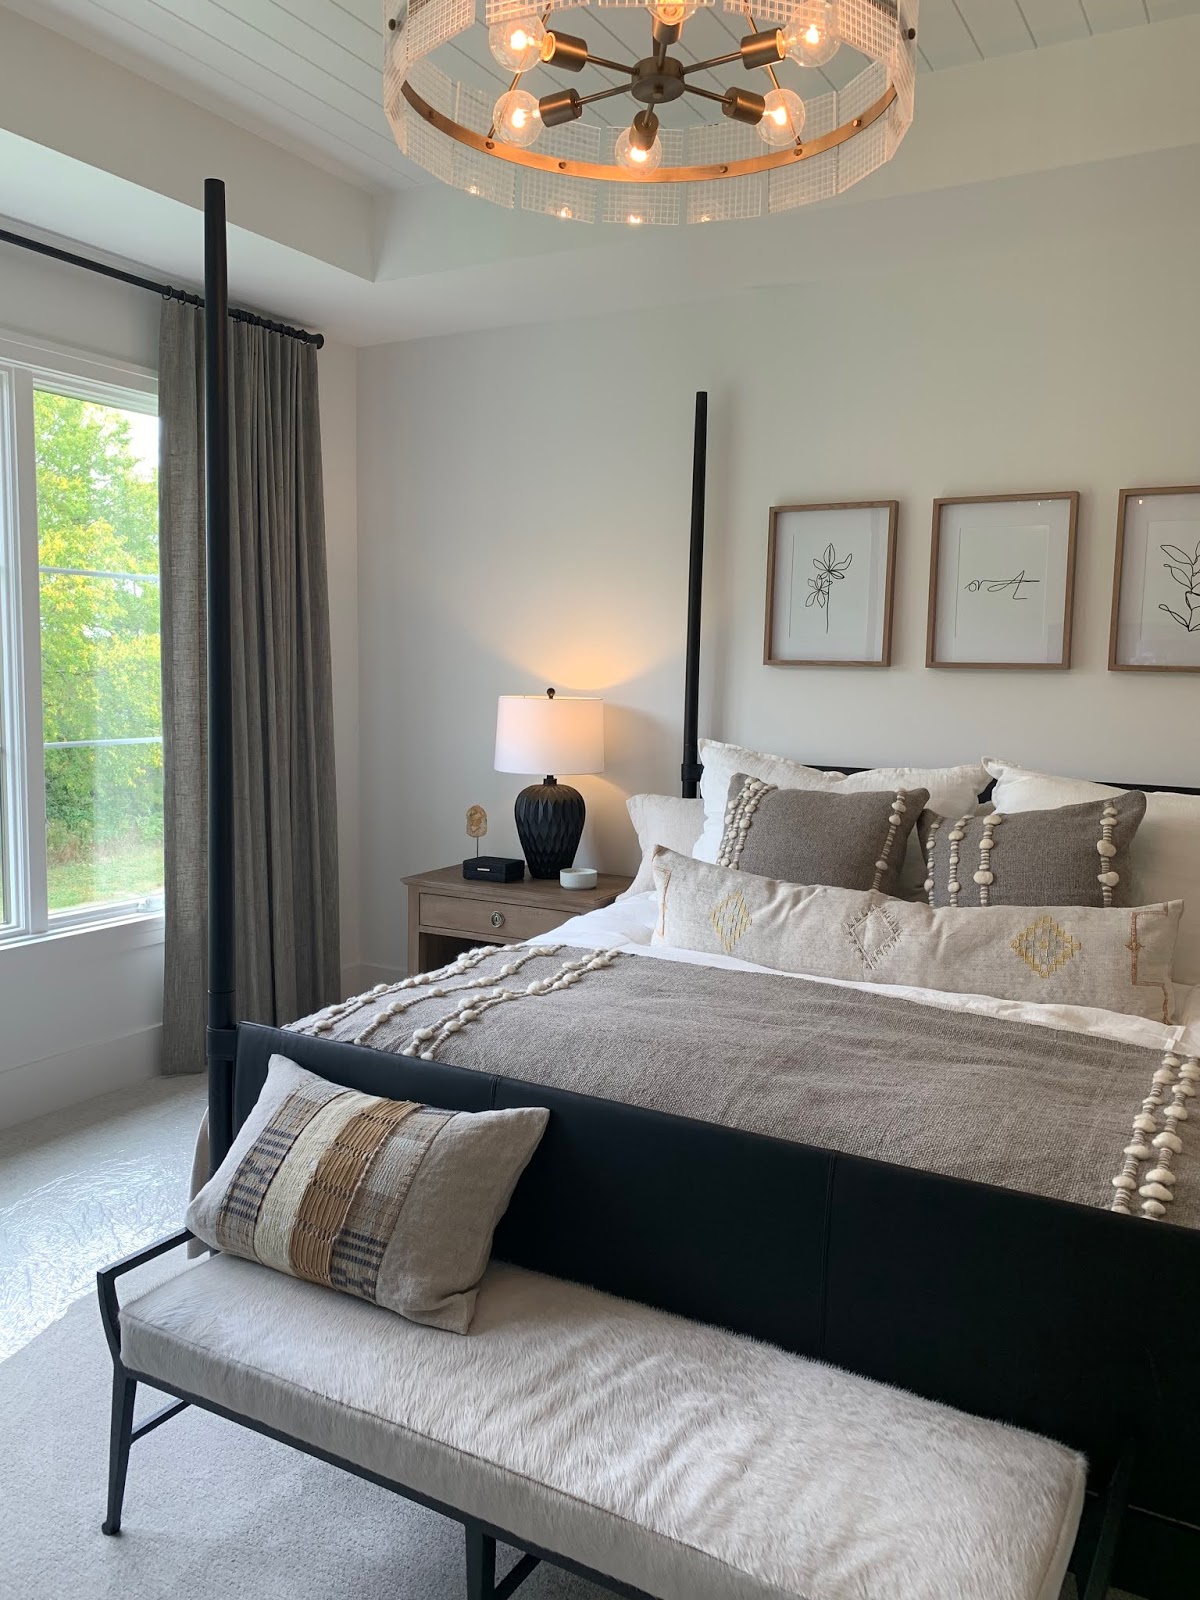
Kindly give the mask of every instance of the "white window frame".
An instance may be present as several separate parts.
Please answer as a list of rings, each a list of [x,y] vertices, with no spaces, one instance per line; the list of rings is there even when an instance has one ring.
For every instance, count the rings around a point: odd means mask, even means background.
[[[40,616],[39,553],[33,395],[39,387],[150,416],[158,413],[157,375],[153,370],[0,331],[0,728],[0,803],[3,820],[4,880],[8,887],[8,903],[0,914],[0,943],[71,933],[87,927],[132,920],[162,921],[161,896],[137,898],[51,913],[48,907]]]

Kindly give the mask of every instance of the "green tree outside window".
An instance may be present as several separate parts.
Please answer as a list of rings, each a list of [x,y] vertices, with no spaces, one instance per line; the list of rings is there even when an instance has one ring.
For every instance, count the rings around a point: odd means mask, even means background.
[[[128,412],[69,396],[37,390],[34,397],[37,471],[43,718],[45,749],[48,892],[50,911],[150,895],[162,889],[162,776],[157,469]]]

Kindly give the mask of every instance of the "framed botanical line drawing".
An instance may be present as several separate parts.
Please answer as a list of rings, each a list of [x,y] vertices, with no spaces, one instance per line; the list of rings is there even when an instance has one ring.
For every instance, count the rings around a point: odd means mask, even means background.
[[[1200,486],[1128,489],[1120,491],[1110,637],[1109,669],[1121,671],[1200,672]]]
[[[778,666],[890,666],[891,637],[898,502],[891,500],[771,507],[769,519],[764,664]]]
[[[934,501],[926,667],[1048,670],[1069,668],[1079,492],[1056,492],[938,499]]]

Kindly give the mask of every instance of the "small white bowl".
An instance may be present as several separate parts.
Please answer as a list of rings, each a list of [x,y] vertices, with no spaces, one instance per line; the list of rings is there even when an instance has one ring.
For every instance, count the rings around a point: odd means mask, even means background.
[[[597,882],[597,869],[590,867],[571,867],[562,869],[559,874],[560,886],[566,889],[577,890],[595,889]]]

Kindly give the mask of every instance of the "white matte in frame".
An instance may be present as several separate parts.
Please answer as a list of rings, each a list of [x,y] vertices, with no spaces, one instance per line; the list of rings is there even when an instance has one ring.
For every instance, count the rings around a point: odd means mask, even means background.
[[[1122,491],[1120,502],[1110,655],[1111,670],[1200,671],[1200,486],[1176,489]]]
[[[891,623],[898,502],[881,502],[772,507],[770,517],[764,662],[769,665],[797,666],[814,665],[890,666]]]
[[[1059,493],[937,500],[934,509],[927,666],[1064,669],[1069,667],[1078,492]]]

